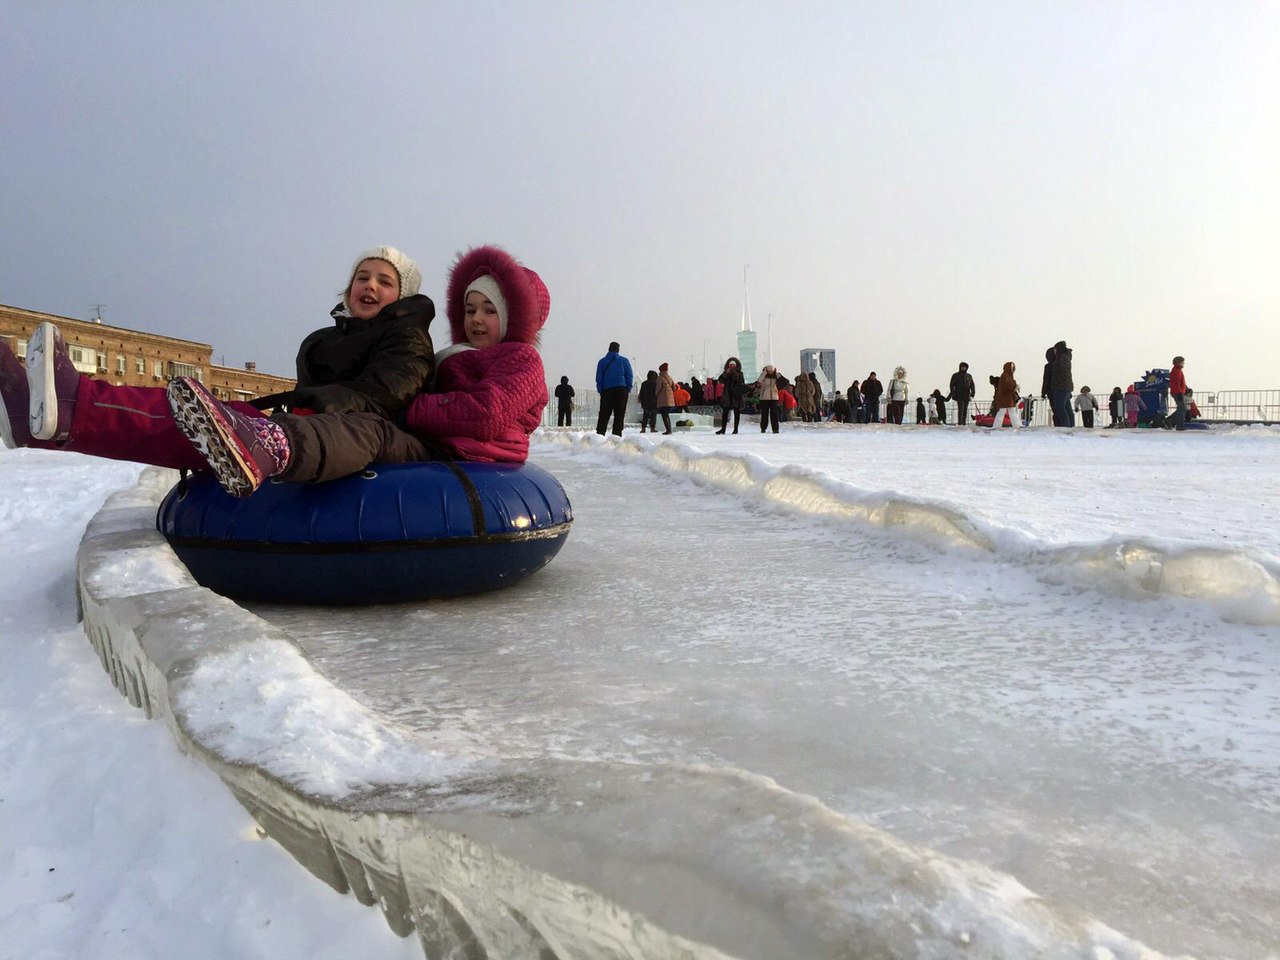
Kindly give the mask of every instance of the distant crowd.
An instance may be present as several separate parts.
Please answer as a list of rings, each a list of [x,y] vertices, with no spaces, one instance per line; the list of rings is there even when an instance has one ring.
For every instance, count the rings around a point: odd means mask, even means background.
[[[672,433],[672,417],[696,407],[719,412],[719,434],[738,433],[742,414],[758,415],[759,431],[779,433],[779,424],[796,417],[803,422],[830,421],[849,424],[905,423],[911,391],[904,366],[897,366],[888,382],[882,382],[873,370],[862,381],[854,380],[846,390],[825,391],[814,371],[800,372],[790,379],[768,364],[754,382],[746,382],[739,357],[729,357],[720,375],[703,381],[692,376],[687,383],[671,377],[666,361],[647,373],[638,390],[642,432],[656,432],[661,417],[664,435]],[[977,394],[976,383],[964,361],[951,376],[946,394],[935,388],[929,396],[916,395],[914,402],[914,423],[947,425],[949,401],[956,404],[955,424],[1022,427],[1031,424],[1037,401],[1047,401],[1053,427],[1075,427],[1078,413],[1081,427],[1093,428],[1102,404],[1088,385],[1075,389],[1072,367],[1072,350],[1061,340],[1047,349],[1039,393],[1023,390],[1015,377],[1016,364],[1006,361],[1001,372],[987,378],[995,394],[987,411],[969,415]],[[1113,388],[1107,400],[1108,428],[1136,427],[1141,422],[1170,429],[1184,429],[1186,422],[1199,416],[1192,390],[1186,386],[1183,357],[1175,356],[1167,380],[1167,393],[1175,408],[1169,412],[1164,405],[1165,382],[1161,381],[1158,403],[1152,393],[1145,397],[1136,384]],[[635,387],[635,372],[615,341],[597,364],[595,386],[600,399],[596,433],[621,435],[628,401]],[[572,426],[575,390],[565,375],[555,389],[558,426]]]

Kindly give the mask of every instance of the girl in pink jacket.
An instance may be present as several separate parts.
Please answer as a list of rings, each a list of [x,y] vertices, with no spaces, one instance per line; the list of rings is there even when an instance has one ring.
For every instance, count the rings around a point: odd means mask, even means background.
[[[545,374],[536,344],[549,312],[549,293],[537,274],[496,246],[480,246],[462,255],[452,268],[447,289],[447,313],[454,345],[436,353],[437,377],[429,392],[417,395],[408,407],[406,418],[409,431],[460,460],[521,463],[528,459],[528,436],[540,425],[542,412],[548,401]]]

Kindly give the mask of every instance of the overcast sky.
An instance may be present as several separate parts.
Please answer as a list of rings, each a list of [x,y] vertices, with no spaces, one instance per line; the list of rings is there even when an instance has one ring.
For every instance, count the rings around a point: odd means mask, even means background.
[[[7,52],[0,60],[0,302],[87,320],[99,303],[106,322],[213,343],[215,359],[291,375],[297,343],[324,323],[359,249],[387,242],[417,258],[438,308],[452,255],[474,243],[498,242],[543,275],[553,299],[542,348],[549,379],[590,386],[596,361],[613,338],[643,371],[665,360],[681,375],[734,353],[746,266],[759,345],[790,375],[804,347],[835,347],[840,384],[904,364],[915,394],[932,391],[965,359],[982,380],[1012,358],[1024,387],[1038,388],[1045,347],[1063,338],[1075,349],[1075,381],[1102,393],[1184,353],[1190,385],[1204,389],[1280,389],[1280,3],[794,2],[260,3],[1,3]]]

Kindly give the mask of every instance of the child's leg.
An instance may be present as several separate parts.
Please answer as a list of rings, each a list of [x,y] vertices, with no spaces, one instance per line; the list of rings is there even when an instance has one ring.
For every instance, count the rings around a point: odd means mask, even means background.
[[[31,443],[29,424],[29,392],[25,368],[4,340],[0,339],[0,439],[7,448],[27,446]]]
[[[371,413],[321,414],[303,417],[286,417],[278,421],[285,429],[289,439],[290,453],[288,466],[278,474],[279,480],[293,482],[323,482],[356,473],[372,462],[395,463],[420,462],[441,459],[440,451],[433,450],[412,434],[400,429],[384,417]]]
[[[164,387],[138,387],[116,386],[99,379],[82,377],[69,436],[61,448],[90,455],[178,469],[198,470],[207,469],[207,461],[175,425]],[[246,403],[229,402],[225,406],[247,417],[262,418],[263,414]]]

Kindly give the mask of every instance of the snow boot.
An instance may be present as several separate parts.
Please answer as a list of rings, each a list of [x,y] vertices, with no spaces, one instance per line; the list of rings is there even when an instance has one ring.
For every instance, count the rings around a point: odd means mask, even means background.
[[[61,333],[52,322],[44,322],[37,327],[29,341],[26,362],[26,371],[29,394],[29,434],[36,439],[63,443],[69,438],[81,374],[75,369]]]
[[[273,420],[245,416],[223,405],[199,382],[191,378],[179,377],[170,382],[167,391],[168,402],[177,426],[207,460],[219,482],[228,493],[240,498],[249,497],[266,479],[284,472],[290,461],[290,445],[284,429]]]
[[[0,439],[8,449],[27,446],[31,439],[29,427],[29,395],[26,370],[5,341],[0,338]]]

